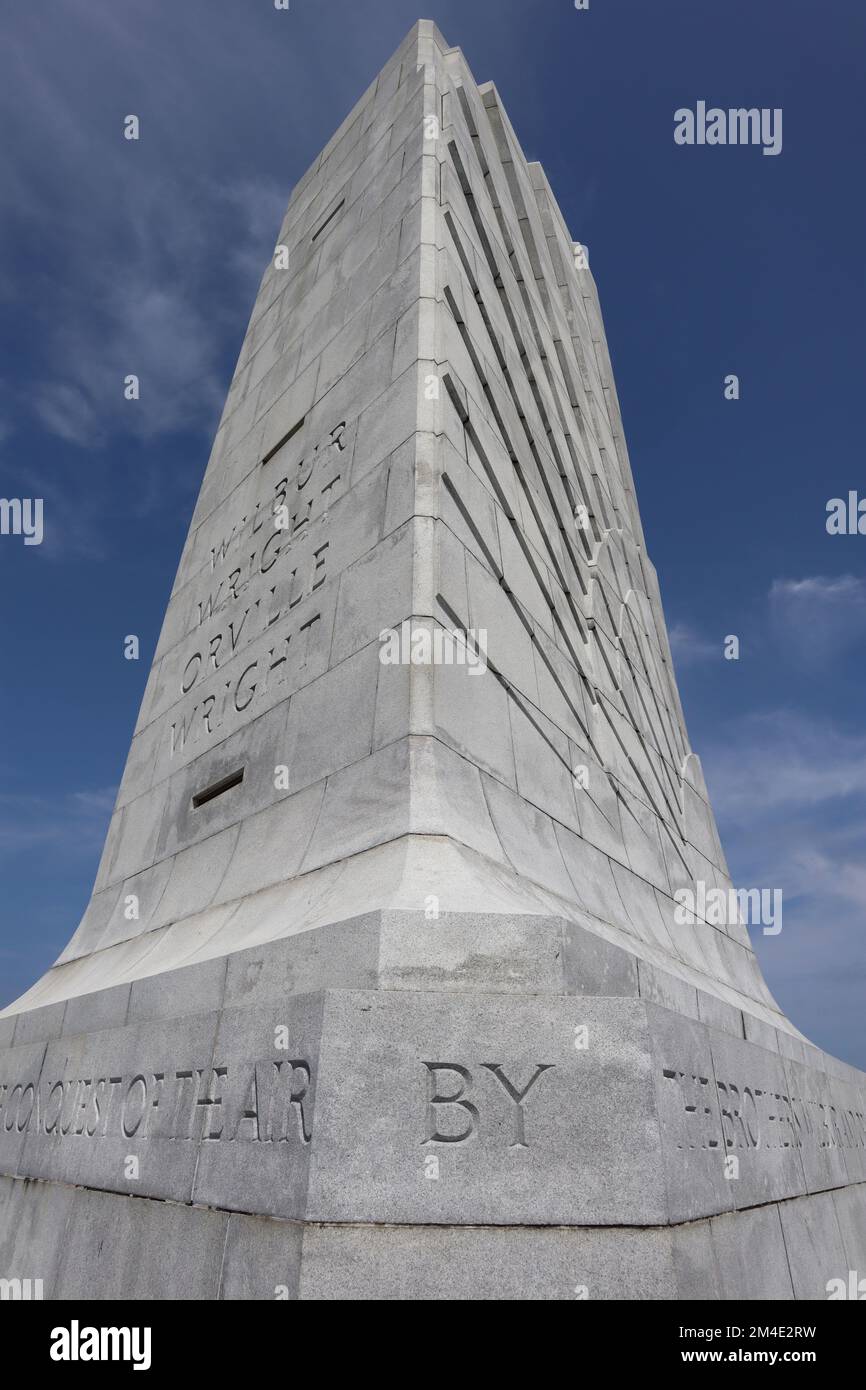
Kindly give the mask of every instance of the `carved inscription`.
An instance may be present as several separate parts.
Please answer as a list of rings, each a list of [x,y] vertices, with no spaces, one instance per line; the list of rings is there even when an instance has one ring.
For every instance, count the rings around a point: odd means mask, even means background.
[[[468,1097],[476,1084],[469,1068],[459,1063],[425,1062],[428,1080],[427,1105],[427,1132],[423,1144],[463,1144],[483,1129],[479,1105]],[[528,1081],[521,1085],[508,1077],[502,1064],[497,1062],[480,1063],[481,1071],[493,1077],[511,1104],[512,1136],[508,1148],[527,1148],[524,1103],[541,1076],[555,1065],[538,1063]]]
[[[794,1093],[761,1088],[753,1084],[713,1079],[694,1072],[665,1067],[662,1074],[666,1081],[677,1087],[682,1105],[682,1136],[677,1148],[716,1150],[720,1152],[736,1149],[801,1149],[811,1146],[817,1149],[866,1148],[866,1116],[862,1110],[835,1104],[827,1095],[822,1099],[798,1096]],[[715,1118],[715,1099],[721,1116],[721,1130]]]
[[[208,1065],[162,1071],[146,1070],[134,1073],[0,1084],[0,1125],[6,1133],[37,1133],[59,1140],[121,1137],[135,1140],[162,1139],[191,1142],[212,1141],[310,1144],[311,1134],[308,1097],[312,1079],[310,1063],[303,1059],[243,1063],[234,1067]]]
[[[251,515],[243,515],[227,534],[211,547],[208,571],[198,579],[203,593],[194,606],[188,651],[180,661],[177,694],[183,703],[169,726],[170,757],[216,734],[229,718],[236,721],[290,673],[306,664],[322,613],[304,605],[327,581],[330,542],[322,532],[328,525],[329,509],[345,490],[346,421],[341,421],[315,443],[291,471],[279,476],[279,451],[267,465],[276,475],[265,499],[257,502]],[[239,671],[236,662],[228,679],[219,679],[224,668],[245,648],[270,635],[274,641]],[[310,539],[313,523],[319,523],[316,538]]]
[[[321,620],[321,613],[316,613],[297,626],[285,625],[275,636],[275,642],[264,655],[249,663],[237,677],[217,685],[217,690],[202,691],[201,699],[178,715],[171,726],[170,750],[172,755],[218,732],[229,713],[244,714],[256,699],[261,700],[274,685],[284,680],[288,673],[290,658],[295,658],[298,667],[305,664],[316,627]]]

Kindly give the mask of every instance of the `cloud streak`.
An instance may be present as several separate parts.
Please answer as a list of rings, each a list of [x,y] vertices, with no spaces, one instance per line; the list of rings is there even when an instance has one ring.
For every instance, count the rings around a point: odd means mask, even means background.
[[[723,656],[723,645],[721,641],[712,642],[698,633],[692,625],[682,621],[673,623],[668,631],[668,635],[673,659],[678,670],[702,664],[714,660],[720,660]]]
[[[846,731],[831,721],[784,708],[728,722],[700,754],[732,875],[738,884],[782,889],[784,927],[778,939],[754,935],[754,945],[771,989],[794,1023],[816,1041],[855,1062],[862,1053],[861,1008],[854,1007],[854,997],[866,987],[866,786],[866,735]],[[838,999],[838,1013],[827,1004]]]
[[[116,786],[100,789],[67,792],[60,801],[39,795],[0,794],[0,860],[12,860],[31,851],[44,851],[67,858],[89,858],[102,847],[117,793]]]
[[[849,574],[834,577],[819,575],[795,580],[775,578],[768,595],[770,620],[777,642],[795,664],[815,669],[846,654],[860,643],[866,633],[866,581]]]

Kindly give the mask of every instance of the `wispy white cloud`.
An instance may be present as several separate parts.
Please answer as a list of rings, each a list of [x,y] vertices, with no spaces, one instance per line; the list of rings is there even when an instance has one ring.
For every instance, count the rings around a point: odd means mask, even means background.
[[[732,875],[736,883],[782,890],[784,931],[771,939],[756,931],[753,942],[771,989],[794,1023],[810,1036],[854,1060],[862,1055],[862,1002],[866,992],[866,736],[842,729],[830,720],[783,709],[728,722],[700,754]],[[828,1011],[827,1001],[839,999],[839,1017]]]
[[[287,190],[266,182],[243,179],[238,181],[211,185],[209,191],[211,198],[228,206],[240,220],[241,234],[235,244],[228,251],[230,262],[243,280],[254,284],[266,269],[261,252],[262,248],[271,246],[280,227],[287,202]]]
[[[227,385],[225,361],[273,245],[289,190],[255,173],[214,175],[221,161],[214,155],[231,130],[232,107],[217,88],[219,70],[241,45],[248,49],[246,70],[257,68],[265,32],[239,14],[214,12],[203,29],[163,12],[152,22],[142,13],[133,31],[116,23],[113,4],[57,0],[63,22],[35,8],[22,15],[8,44],[0,103],[0,121],[8,135],[0,149],[0,172],[9,213],[0,232],[0,250],[11,264],[30,243],[45,246],[40,273],[42,318],[29,346],[40,360],[26,403],[45,431],[79,447],[101,447],[114,435],[144,439],[179,430],[212,434]],[[183,48],[193,44],[188,60],[208,74],[195,103],[183,83]],[[11,281],[4,286],[10,303],[33,323],[33,294]],[[122,119],[131,109],[141,116],[141,140],[123,139]],[[141,378],[141,401],[123,401],[123,377],[130,372]],[[285,53],[283,81],[303,87],[295,53]],[[139,86],[141,72],[160,73],[160,101]],[[88,75],[99,81],[100,109],[89,100]],[[70,65],[70,34],[76,43],[76,61]],[[171,62],[166,63],[166,46],[176,40]]]
[[[102,846],[117,793],[116,787],[68,792],[59,799],[37,794],[0,794],[0,859],[12,859],[33,850],[42,850],[69,858],[91,858]]]
[[[851,797],[866,797],[866,735],[844,731],[828,720],[820,720],[789,709],[779,709],[745,717],[725,727],[724,739],[701,751],[703,766],[711,768],[713,805],[721,816],[752,821],[780,810],[790,813],[813,809]]]
[[[769,594],[770,619],[778,644],[794,663],[816,668],[846,652],[861,641],[866,633],[866,581],[852,575],[830,576],[817,575],[796,579],[774,579]]]
[[[81,387],[65,381],[53,381],[35,389],[32,402],[35,413],[45,429],[49,432],[69,442],[84,446],[102,443],[103,431],[96,408]]]
[[[721,660],[723,656],[723,644],[720,639],[714,642],[698,632],[691,624],[680,621],[671,625],[668,632],[672,655],[677,669],[681,669],[714,660]]]

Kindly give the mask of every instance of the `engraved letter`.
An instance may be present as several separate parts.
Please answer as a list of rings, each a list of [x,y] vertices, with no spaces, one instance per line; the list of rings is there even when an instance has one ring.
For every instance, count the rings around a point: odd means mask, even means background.
[[[428,1070],[428,1124],[429,1134],[423,1143],[461,1143],[468,1139],[473,1132],[479,1117],[477,1107],[471,1102],[463,1098],[467,1088],[472,1086],[471,1074],[468,1069],[458,1064],[442,1064],[423,1062]],[[461,1134],[443,1134],[436,1129],[436,1112],[434,1107],[443,1105],[460,1106],[469,1116],[468,1126]],[[462,1078],[465,1084],[459,1087],[455,1095],[438,1095],[436,1073],[440,1071],[451,1072]]]
[[[512,1083],[505,1075],[501,1065],[497,1063],[483,1063],[482,1065],[493,1074],[503,1087],[515,1106],[515,1136],[508,1147],[528,1147],[525,1138],[524,1114],[522,1103],[540,1076],[547,1070],[552,1069],[553,1064],[536,1064],[536,1071],[522,1091],[518,1091]]]

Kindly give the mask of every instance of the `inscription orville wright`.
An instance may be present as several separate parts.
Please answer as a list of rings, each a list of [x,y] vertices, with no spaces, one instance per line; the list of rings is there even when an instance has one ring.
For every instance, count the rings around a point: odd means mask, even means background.
[[[346,480],[339,461],[345,450],[346,421],[334,425],[286,475],[279,475],[281,445],[264,462],[267,498],[256,502],[252,516],[243,515],[210,549],[207,595],[197,600],[194,611],[195,647],[180,657],[177,696],[183,703],[170,724],[170,758],[201,741],[206,741],[223,729],[227,717],[242,716],[289,677],[289,666],[304,667],[315,625],[323,619],[319,610],[295,614],[301,604],[322,588],[328,578],[327,559],[330,541],[326,538],[329,509],[344,492]],[[234,665],[230,680],[219,680],[216,673],[263,636],[270,636],[274,643],[240,670]],[[317,539],[308,540],[314,522],[320,523]]]

